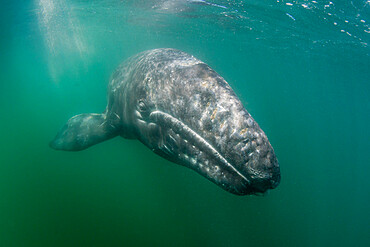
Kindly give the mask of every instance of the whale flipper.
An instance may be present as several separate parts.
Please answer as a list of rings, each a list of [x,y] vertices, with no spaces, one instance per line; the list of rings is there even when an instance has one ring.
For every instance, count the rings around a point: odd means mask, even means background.
[[[118,128],[107,118],[106,114],[98,114],[92,113],[90,114],[80,114],[73,117],[68,120],[68,121],[57,134],[53,141],[51,141],[49,145],[54,149],[58,150],[73,151],[79,151],[87,148],[91,146],[114,137],[118,135]]]

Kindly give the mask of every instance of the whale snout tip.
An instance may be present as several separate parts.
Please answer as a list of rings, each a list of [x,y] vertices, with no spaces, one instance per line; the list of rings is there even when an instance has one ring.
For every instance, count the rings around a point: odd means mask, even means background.
[[[280,168],[279,163],[274,152],[271,147],[271,149],[266,156],[262,156],[255,160],[248,162],[247,166],[247,171],[248,175],[251,179],[251,185],[253,193],[264,193],[270,189],[274,189],[279,185],[281,177],[280,172]]]

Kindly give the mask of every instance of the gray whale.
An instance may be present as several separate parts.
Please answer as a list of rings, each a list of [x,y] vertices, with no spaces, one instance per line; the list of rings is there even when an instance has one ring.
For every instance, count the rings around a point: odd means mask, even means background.
[[[274,151],[265,134],[244,107],[234,92],[225,80],[205,63],[186,53],[178,50],[166,48],[146,51],[128,59],[113,73],[108,88],[108,102],[105,111],[101,114],[82,114],[72,117],[57,134],[54,140],[50,142],[50,146],[56,150],[79,151],[119,135],[125,138],[138,139],[155,153],[175,163],[189,167],[229,192],[239,195],[262,193],[277,186],[280,181],[280,168]]]

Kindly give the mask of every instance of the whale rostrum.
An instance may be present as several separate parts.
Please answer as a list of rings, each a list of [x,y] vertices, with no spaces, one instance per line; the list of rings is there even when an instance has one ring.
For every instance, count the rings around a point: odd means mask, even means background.
[[[111,78],[108,88],[108,102],[105,111],[100,114],[82,114],[72,117],[62,128],[50,143],[51,147],[57,150],[78,151],[119,135],[125,138],[138,139],[155,153],[175,163],[191,168],[224,189],[234,194],[243,195],[262,193],[277,186],[280,181],[280,168],[274,151],[266,136],[257,123],[243,106],[241,102],[229,85],[223,78],[207,65],[193,56],[178,50],[166,48],[146,51],[133,56],[120,65]]]

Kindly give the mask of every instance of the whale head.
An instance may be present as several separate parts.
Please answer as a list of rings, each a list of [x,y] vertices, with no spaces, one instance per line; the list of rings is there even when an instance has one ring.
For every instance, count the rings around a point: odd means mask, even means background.
[[[229,192],[239,195],[258,194],[274,188],[280,183],[280,169],[275,153],[265,134],[244,107],[234,92],[225,80],[207,65],[195,59],[168,62],[154,61],[156,73],[148,73],[131,93],[135,96],[131,103],[130,117],[138,139],[156,153],[169,160],[192,169]]]

